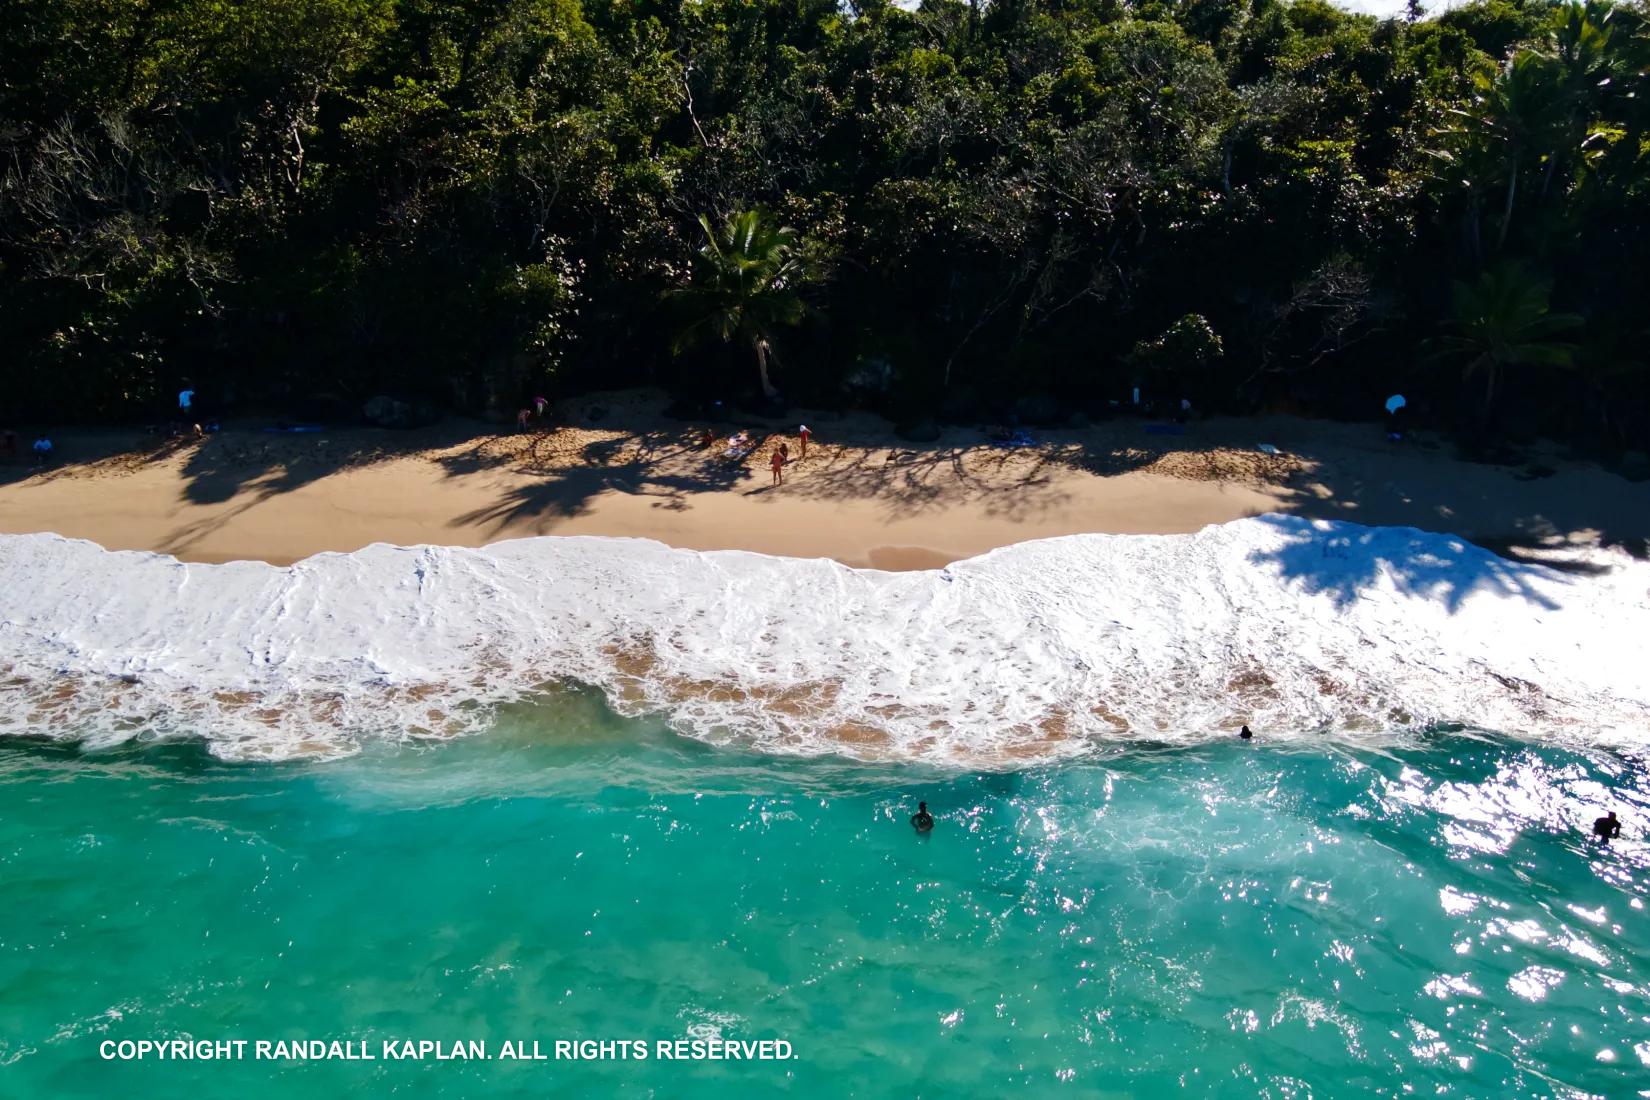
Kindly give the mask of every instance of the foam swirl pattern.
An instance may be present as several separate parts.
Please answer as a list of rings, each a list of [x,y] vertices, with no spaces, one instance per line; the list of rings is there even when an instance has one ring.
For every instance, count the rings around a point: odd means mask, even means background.
[[[1120,740],[1189,741],[1224,735],[1245,721],[1278,737],[1376,739],[1455,722],[1517,734],[1633,747],[1650,740],[1650,691],[1641,666],[1650,627],[1650,566],[1621,558],[1583,574],[1502,559],[1456,537],[1265,515],[1176,536],[1074,536],[1015,545],[933,572],[888,573],[740,552],[695,552],[630,538],[534,538],[475,548],[375,546],[280,567],[248,562],[205,566],[48,535],[0,536],[0,733],[75,737],[96,746],[137,738],[200,737],[225,759],[270,759],[351,753],[367,738],[447,737],[485,729],[496,706],[577,682],[598,687],[622,714],[661,714],[687,736],[777,751],[997,766],[1077,755]]]

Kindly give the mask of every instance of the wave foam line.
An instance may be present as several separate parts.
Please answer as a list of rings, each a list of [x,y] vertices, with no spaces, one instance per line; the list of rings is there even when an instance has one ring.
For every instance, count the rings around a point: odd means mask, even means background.
[[[538,537],[477,548],[375,546],[278,567],[260,563],[196,564],[49,535],[0,536],[0,734],[46,734],[103,746],[138,737],[202,736],[222,758],[260,760],[353,752],[364,739],[451,736],[485,728],[495,707],[566,679],[599,687],[622,714],[661,714],[686,735],[769,750],[978,764],[1065,757],[1125,738],[1181,742],[1226,734],[1244,721],[1274,736],[1382,736],[1444,722],[1626,746],[1650,741],[1650,696],[1641,669],[1650,567],[1624,560],[1591,577],[1501,559],[1460,539],[1417,531],[1265,515],[1174,536],[1079,535],[1010,546],[935,572],[886,573],[742,552],[693,552],[635,539]]]

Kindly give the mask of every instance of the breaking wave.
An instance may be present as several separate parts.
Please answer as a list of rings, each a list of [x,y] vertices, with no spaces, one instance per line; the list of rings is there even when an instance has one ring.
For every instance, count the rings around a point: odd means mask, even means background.
[[[1650,743],[1650,682],[1642,674],[1643,640],[1650,635],[1650,566],[1621,559],[1583,575],[1501,558],[1453,536],[1266,515],[1174,536],[1082,535],[1018,544],[932,572],[887,573],[741,552],[696,552],[633,539],[540,537],[476,548],[375,546],[280,567],[250,562],[206,566],[49,535],[0,536],[0,733],[73,738],[98,747],[136,738],[201,737],[225,759],[275,759],[354,752],[365,739],[450,737],[485,729],[499,704],[549,695],[570,681],[598,687],[621,714],[661,716],[687,736],[763,749],[988,766],[1075,755],[1118,741],[1187,742],[1227,734],[1245,721],[1275,738],[1386,738],[1447,723],[1627,747]]]

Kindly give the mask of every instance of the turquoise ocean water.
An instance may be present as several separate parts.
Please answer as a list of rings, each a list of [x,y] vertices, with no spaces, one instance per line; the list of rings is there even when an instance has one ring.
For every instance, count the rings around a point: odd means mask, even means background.
[[[763,756],[681,740],[660,725],[615,718],[594,698],[578,695],[505,713],[490,734],[430,747],[384,745],[334,763],[225,764],[188,742],[91,753],[48,741],[0,744],[0,1097],[393,1095],[400,1097],[1161,1095],[1272,1096],[1630,1096],[1650,1087],[1650,924],[1646,918],[1650,784],[1642,762],[1463,733],[1437,733],[1397,750],[1221,744],[1160,750],[1138,745],[1059,765],[994,775]],[[507,1041],[705,1037],[787,1039],[794,1059],[744,1064],[617,1061],[107,1062],[100,1042],[141,1038],[382,1040]],[[1619,808],[1630,835],[1607,849],[1584,842],[1584,825],[1606,805]],[[932,839],[917,839],[905,821],[923,797],[941,818]]]

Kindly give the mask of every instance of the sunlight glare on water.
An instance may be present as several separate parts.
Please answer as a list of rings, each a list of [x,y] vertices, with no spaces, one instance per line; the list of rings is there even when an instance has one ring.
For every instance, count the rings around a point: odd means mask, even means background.
[[[1459,734],[1391,753],[1236,743],[1128,752],[996,775],[767,757],[685,741],[656,726],[618,719],[587,698],[508,711],[489,734],[432,749],[380,746],[345,762],[220,764],[192,744],[97,753],[44,743],[0,747],[0,859],[9,903],[0,937],[0,1077],[7,1095],[102,1096],[148,1088],[277,1097],[361,1087],[415,1097],[498,1097],[541,1089],[687,1097],[775,1091],[801,1096],[984,1095],[1015,1089],[1138,1096],[1184,1087],[1212,1095],[1626,1095],[1650,1066],[1650,940],[1644,918],[1650,790],[1638,761]],[[174,1036],[381,1039],[785,1038],[797,1059],[765,1063],[113,1063],[96,1057],[100,1039]],[[1586,824],[1608,805],[1630,822],[1629,836],[1607,848],[1584,842]],[[917,839],[905,820],[924,797],[940,818],[932,839]]]

